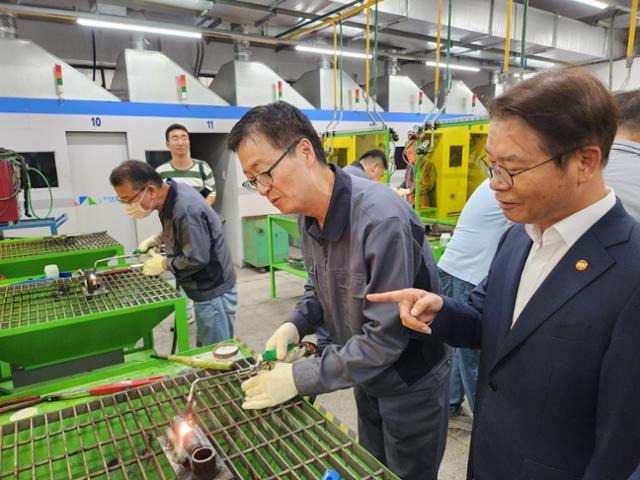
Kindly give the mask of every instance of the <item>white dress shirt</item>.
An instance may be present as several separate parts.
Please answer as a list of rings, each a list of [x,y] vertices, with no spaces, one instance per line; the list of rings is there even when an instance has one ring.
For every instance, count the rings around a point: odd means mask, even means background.
[[[565,218],[551,226],[541,233],[539,227],[529,224],[524,226],[533,243],[521,274],[512,319],[512,327],[529,301],[546,278],[576,241],[611,209],[616,204],[616,197],[612,189],[608,188],[609,192],[606,196],[589,206]]]

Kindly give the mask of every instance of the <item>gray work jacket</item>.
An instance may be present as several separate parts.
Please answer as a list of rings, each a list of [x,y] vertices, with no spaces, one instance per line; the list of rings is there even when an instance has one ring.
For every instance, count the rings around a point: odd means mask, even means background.
[[[332,166],[335,173],[335,182],[324,226],[321,230],[316,220],[308,217],[300,217],[301,244],[306,270],[310,275],[303,295],[288,319],[296,325],[301,337],[314,332],[321,324],[327,328],[333,343],[324,349],[321,357],[295,362],[293,366],[294,381],[299,392],[304,395],[312,395],[349,387],[358,384],[372,395],[381,396],[407,391],[441,361],[445,353],[445,347],[439,340],[411,338],[399,319],[398,308],[395,303],[371,303],[365,299],[366,294],[416,286],[439,293],[440,285],[434,260],[424,233],[424,227],[415,213],[405,201],[385,185],[351,176]]]
[[[355,161],[350,164],[344,167],[343,171],[351,175],[366,179],[370,179],[366,174],[362,165],[359,161]]]
[[[170,187],[160,218],[163,228],[162,237],[165,243],[168,267],[175,277],[177,282],[185,291],[188,297],[195,301],[205,301],[218,297],[235,286],[236,276],[231,260],[230,252],[224,238],[221,223],[216,213],[198,192],[191,186],[168,180]]]
[[[640,223],[640,143],[627,140],[615,139],[612,145],[607,164],[604,170],[604,176],[606,184],[613,189],[616,195],[621,201],[625,210],[637,221]]]

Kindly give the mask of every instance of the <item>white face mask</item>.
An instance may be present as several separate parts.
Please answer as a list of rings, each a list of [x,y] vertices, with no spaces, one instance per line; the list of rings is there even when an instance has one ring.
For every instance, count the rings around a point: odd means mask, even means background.
[[[147,210],[142,207],[140,201],[129,204],[125,204],[125,210],[127,214],[135,219],[142,219],[147,217],[153,212],[153,206],[151,209]],[[140,199],[141,200],[146,195],[147,189],[145,191]]]

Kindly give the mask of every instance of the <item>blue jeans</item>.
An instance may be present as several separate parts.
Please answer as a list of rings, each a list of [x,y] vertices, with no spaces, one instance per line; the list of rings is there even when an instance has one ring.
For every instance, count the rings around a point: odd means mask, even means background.
[[[195,316],[197,331],[196,337],[198,347],[215,343],[232,338],[234,334],[234,329],[235,315],[237,307],[237,289],[234,285],[234,287],[221,295],[210,300],[200,302],[194,301]]]
[[[193,311],[192,300],[190,300],[185,291],[181,286],[180,288],[180,292],[184,298],[186,303],[186,308],[187,318],[191,318],[193,315]]]
[[[452,370],[450,384],[450,397],[449,402],[451,415],[456,415],[462,412],[461,406],[464,400],[465,392],[472,412],[475,405],[475,397],[479,363],[480,351],[467,348],[456,348],[453,357]],[[443,294],[459,302],[467,303],[470,293],[476,287],[470,283],[453,276],[439,269],[439,273],[442,284],[442,290]]]

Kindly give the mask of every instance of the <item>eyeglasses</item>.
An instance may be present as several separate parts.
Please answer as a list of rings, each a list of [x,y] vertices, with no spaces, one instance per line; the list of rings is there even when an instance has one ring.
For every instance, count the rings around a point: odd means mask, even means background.
[[[257,183],[267,188],[273,184],[273,178],[271,173],[278,164],[293,150],[302,139],[303,138],[298,138],[288,146],[280,157],[266,170],[257,174],[253,179],[248,179],[243,182],[243,187],[251,191],[257,191]]]
[[[149,185],[146,185],[146,186],[136,192],[131,198],[127,200],[120,197],[116,197],[119,203],[127,205],[131,205],[132,202],[137,198],[139,194],[147,189]]]
[[[565,155],[579,149],[581,147],[578,147],[559,154],[537,164],[514,172],[509,170],[505,167],[488,161],[486,154],[477,157],[476,161],[479,166],[485,175],[490,178],[496,177],[501,184],[506,187],[512,187],[514,183],[513,177],[534,169],[545,164],[556,160],[563,157]]]

